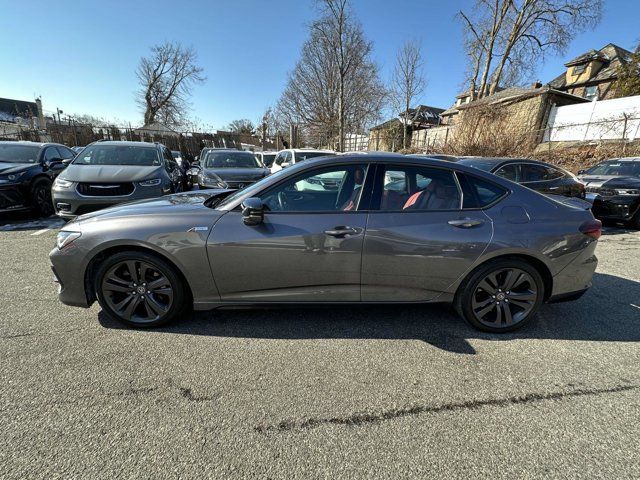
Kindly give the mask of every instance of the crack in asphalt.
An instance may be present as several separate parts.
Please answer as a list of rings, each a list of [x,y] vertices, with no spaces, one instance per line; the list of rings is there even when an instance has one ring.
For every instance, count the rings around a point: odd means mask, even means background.
[[[532,393],[504,398],[464,401],[466,402],[444,404],[435,406],[415,405],[403,408],[396,408],[385,410],[375,413],[356,413],[346,416],[318,418],[311,417],[299,420],[286,419],[274,424],[259,425],[254,427],[255,431],[262,434],[267,434],[271,432],[285,432],[295,430],[306,430],[324,425],[360,426],[368,424],[373,424],[404,417],[425,414],[478,409],[484,407],[502,407],[546,401],[560,400],[573,397],[601,395],[639,389],[639,385],[618,385],[614,387],[603,389],[578,389],[571,391],[547,393]]]
[[[0,409],[0,413],[2,413],[13,410],[41,408],[44,407],[68,405],[75,405],[83,401],[97,400],[101,399],[118,398],[134,396],[145,396],[163,390],[172,391],[173,389],[170,381],[167,388],[153,387],[144,387],[136,388],[131,386],[123,390],[115,392],[107,392],[89,393],[78,396],[72,399],[63,399],[44,402],[10,405]],[[178,390],[180,396],[191,402],[202,402],[213,401],[217,399],[215,396],[194,395],[191,388],[181,387]]]

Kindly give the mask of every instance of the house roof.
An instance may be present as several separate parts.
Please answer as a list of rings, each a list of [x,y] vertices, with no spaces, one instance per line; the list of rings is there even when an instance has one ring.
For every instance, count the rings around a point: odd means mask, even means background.
[[[520,101],[539,95],[548,93],[573,99],[577,102],[587,102],[587,99],[551,88],[549,85],[536,88],[510,87],[494,94],[457,107],[458,110],[464,110],[480,106],[503,103],[514,103]]]
[[[576,85],[598,83],[617,78],[617,72],[619,67],[628,62],[632,52],[611,43],[598,50],[591,50],[573,59],[565,64],[566,67],[582,64],[596,59],[602,61],[604,65],[598,71],[594,76],[585,81],[570,85]],[[556,89],[562,89],[567,86],[566,79],[566,72],[563,72],[547,84]]]
[[[399,114],[399,118],[408,117],[412,124],[416,123],[421,124],[428,124],[437,125],[441,122],[440,114],[446,110],[441,108],[423,105],[420,105],[415,108],[411,108],[405,112]]]
[[[0,98],[0,120],[9,121],[15,121],[15,117],[26,117],[28,118],[37,116],[38,112],[37,105],[35,102],[24,101],[4,98]]]
[[[397,118],[393,118],[391,119],[386,121],[382,123],[371,128],[370,130],[377,130],[389,128],[395,124],[401,124],[401,121]]]

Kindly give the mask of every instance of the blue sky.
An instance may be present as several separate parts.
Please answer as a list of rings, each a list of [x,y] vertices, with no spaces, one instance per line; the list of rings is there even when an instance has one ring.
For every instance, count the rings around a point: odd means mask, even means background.
[[[256,121],[268,106],[275,104],[298,57],[301,46],[307,35],[307,25],[315,16],[312,0],[281,0],[139,1],[0,0],[0,59],[0,97],[30,100],[41,94],[45,110],[54,111],[57,107],[71,114],[86,114],[140,124],[142,116],[133,100],[137,86],[134,72],[139,60],[153,44],[177,40],[196,49],[208,80],[194,90],[192,115],[211,128],[221,128],[233,119],[246,118]],[[381,66],[384,81],[389,78],[397,49],[407,38],[418,38],[422,43],[428,85],[420,103],[447,108],[460,90],[465,61],[461,44],[461,27],[453,18],[458,9],[468,9],[472,0],[353,0],[353,7],[367,35],[374,43],[374,58]],[[576,37],[564,56],[548,58],[539,69],[538,78],[546,83],[562,71],[564,62],[592,48],[599,48],[611,42],[630,49],[640,38],[640,2],[633,0],[605,0],[604,18],[598,27]]]

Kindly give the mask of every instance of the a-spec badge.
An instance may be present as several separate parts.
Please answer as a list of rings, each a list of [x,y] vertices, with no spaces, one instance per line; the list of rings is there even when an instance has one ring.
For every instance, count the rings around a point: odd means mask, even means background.
[[[189,229],[188,232],[195,232],[204,231],[208,231],[208,227],[204,226],[196,226]]]

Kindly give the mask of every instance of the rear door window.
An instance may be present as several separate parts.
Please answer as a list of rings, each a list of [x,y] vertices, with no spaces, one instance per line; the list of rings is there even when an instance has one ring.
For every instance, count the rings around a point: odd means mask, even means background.
[[[431,211],[454,210],[460,209],[461,195],[453,174],[450,170],[409,165],[405,166],[385,166],[383,171],[378,180],[383,185],[378,185],[379,197],[379,211]]]
[[[508,193],[506,189],[498,185],[475,176],[458,172],[457,176],[463,192],[463,209],[483,208],[493,204]]]

